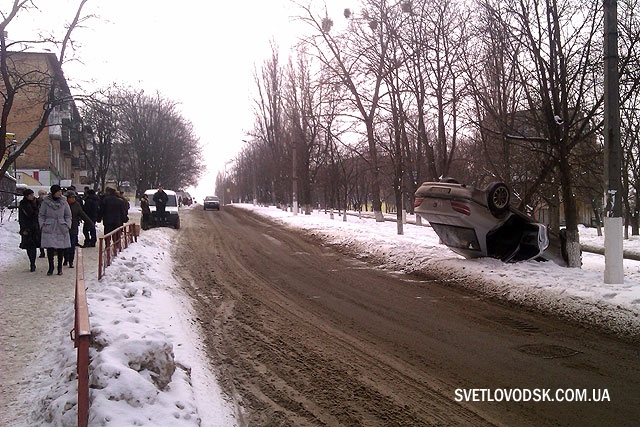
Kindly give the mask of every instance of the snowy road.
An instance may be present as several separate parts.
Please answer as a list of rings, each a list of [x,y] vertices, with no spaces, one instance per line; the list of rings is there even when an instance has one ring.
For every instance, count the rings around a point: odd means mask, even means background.
[[[375,268],[311,237],[296,233],[249,212],[228,206],[219,212],[195,209],[185,213],[176,253],[176,270],[194,303],[212,362],[220,372],[223,388],[246,408],[241,424],[324,425],[585,425],[585,419],[597,426],[637,421],[637,404],[639,385],[638,346],[540,314],[523,311],[425,277],[395,273]],[[505,401],[500,390],[540,391],[555,402]],[[572,390],[587,390],[589,402],[557,401]],[[609,401],[595,402],[595,398],[605,398]]]

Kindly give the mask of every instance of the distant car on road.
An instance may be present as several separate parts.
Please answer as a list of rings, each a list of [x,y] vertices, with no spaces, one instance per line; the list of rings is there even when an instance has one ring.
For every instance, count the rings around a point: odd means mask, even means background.
[[[168,197],[168,199],[165,210],[166,214],[166,218],[164,220],[158,217],[156,211],[156,205],[153,196],[158,190],[156,189],[150,189],[145,191],[145,193],[148,197],[151,214],[148,227],[170,226],[176,229],[180,229],[180,221],[178,203],[176,192],[171,190],[164,190]]]
[[[416,190],[414,206],[416,213],[427,220],[443,242],[453,251],[467,258],[492,257],[507,262],[524,261],[539,258],[549,246],[549,239],[546,226],[536,222],[531,218],[510,206],[510,191],[506,184],[499,182],[494,182],[482,190],[459,183],[452,179],[447,179],[442,182],[425,182]]]
[[[220,210],[220,202],[218,197],[214,196],[206,196],[203,202],[203,208],[204,210],[211,209]]]

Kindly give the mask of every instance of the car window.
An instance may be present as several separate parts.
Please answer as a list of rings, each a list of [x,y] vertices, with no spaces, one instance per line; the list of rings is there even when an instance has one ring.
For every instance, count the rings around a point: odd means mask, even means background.
[[[169,207],[176,207],[178,206],[177,199],[175,195],[168,195],[168,201],[166,206]]]
[[[477,251],[481,250],[476,234],[474,229],[443,224],[431,223],[431,225],[445,245],[454,248]]]
[[[178,206],[177,201],[177,199],[175,195],[168,195],[168,201],[166,205],[168,207],[176,207]],[[153,199],[153,195],[149,195],[148,200],[149,200],[149,204],[150,206],[154,206],[156,205],[154,200]]]

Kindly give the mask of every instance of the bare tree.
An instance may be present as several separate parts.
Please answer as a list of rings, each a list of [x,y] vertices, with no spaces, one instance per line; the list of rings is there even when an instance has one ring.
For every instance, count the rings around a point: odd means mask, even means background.
[[[299,200],[305,208],[305,212],[309,213],[312,202],[311,197],[311,185],[312,165],[316,163],[319,141],[320,123],[318,115],[318,110],[321,101],[317,98],[321,92],[318,83],[312,81],[312,70],[309,62],[311,58],[301,49],[296,57],[295,65],[292,59],[286,71],[286,82],[283,93],[284,99],[284,109],[287,119],[287,133],[290,137],[290,142],[293,159],[293,178],[294,192],[298,192]]]
[[[119,116],[118,142],[127,175],[136,181],[138,196],[148,188],[153,188],[161,185],[167,188],[183,188],[196,183],[202,174],[201,151],[199,140],[195,135],[192,124],[182,117],[175,102],[166,99],[158,94],[152,97],[140,92],[121,91],[118,96]]]
[[[255,103],[255,113],[256,121],[251,137],[263,148],[267,150],[264,154],[269,160],[264,171],[269,188],[268,192],[274,205],[287,200],[285,187],[291,163],[287,162],[285,138],[285,123],[283,103],[283,96],[282,69],[279,62],[278,47],[272,44],[272,54],[270,59],[264,62],[259,75],[256,70],[254,77],[258,94]]]
[[[346,9],[344,15],[350,22],[346,31],[335,36],[330,34],[334,21],[328,16],[320,17],[313,12],[309,6],[299,5],[303,15],[298,18],[310,26],[314,34],[305,40],[320,62],[347,88],[355,118],[361,120],[365,128],[369,160],[371,164],[371,193],[373,210],[377,221],[384,221],[381,206],[378,157],[378,143],[375,127],[376,116],[378,112],[383,80],[383,65],[388,52],[388,41],[380,25],[385,9],[385,1],[381,1],[376,4],[371,4],[364,8],[361,18],[356,16]]]
[[[559,186],[566,225],[569,266],[577,268],[581,265],[576,196],[578,170],[575,161],[577,153],[584,153],[596,144],[596,133],[601,125],[602,93],[602,78],[600,36],[602,17],[601,10],[592,4],[577,4],[572,1],[513,0],[505,2],[483,1],[479,6],[496,28],[508,30],[508,63],[516,67],[501,69],[509,72],[509,83],[513,82],[512,94],[522,102],[505,104],[507,99],[483,97],[481,115],[490,112],[496,134],[506,149],[520,148],[523,161],[527,152],[536,154],[539,159],[538,177],[526,178],[537,188],[545,181],[552,188]],[[506,153],[503,159],[512,163],[514,153]],[[486,87],[500,88],[494,84]],[[514,111],[504,108],[506,104]],[[481,90],[476,90],[476,95],[481,94]]]
[[[94,96],[85,100],[82,110],[84,121],[86,126],[91,129],[92,140],[87,142],[87,146],[84,153],[88,167],[94,180],[94,189],[105,189],[106,183],[110,168],[114,142],[117,134],[118,122],[117,100],[113,93],[114,89],[108,89],[102,94]]]

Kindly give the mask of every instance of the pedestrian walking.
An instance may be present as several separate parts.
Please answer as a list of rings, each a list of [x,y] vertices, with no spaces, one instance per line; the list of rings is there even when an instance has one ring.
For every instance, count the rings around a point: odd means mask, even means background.
[[[39,190],[38,191],[38,196],[36,200],[38,209],[39,211],[42,202],[45,197],[47,196],[47,192],[45,190],[41,189]],[[40,251],[39,258],[45,258],[45,252],[44,248],[40,245]]]
[[[85,221],[83,225],[84,243],[83,247],[95,247],[97,240],[96,223],[99,217],[100,205],[100,200],[94,189],[87,189],[85,192],[84,204],[83,208],[88,217],[91,219],[91,222]]]
[[[157,192],[153,196],[153,200],[156,206],[156,220],[159,222],[166,222],[166,205],[168,201],[168,195],[163,190],[162,186],[159,186]]]
[[[71,268],[74,268],[75,249],[78,243],[79,225],[80,219],[96,228],[94,224],[88,215],[84,211],[81,205],[76,201],[77,197],[76,193],[72,191],[68,191],[66,194],[67,202],[69,205],[71,212],[71,226],[69,230],[70,242],[70,247],[66,249],[63,265],[67,265]]]
[[[69,231],[71,227],[72,216],[70,207],[65,198],[62,197],[62,190],[60,186],[53,184],[50,189],[50,194],[44,198],[40,208],[38,218],[41,231],[41,246],[46,248],[49,267],[47,275],[52,275],[54,270],[54,256],[57,255],[57,274],[62,275],[62,266],[64,255],[64,250],[71,246]]]
[[[105,190],[105,195],[101,202],[100,212],[98,221],[102,221],[105,235],[121,226],[128,221],[128,215],[127,206],[124,200],[117,195],[116,190],[108,186]]]
[[[145,230],[149,229],[150,221],[150,217],[151,213],[147,194],[143,194],[140,200],[140,204],[142,216],[141,221],[141,228]]]
[[[23,193],[23,198],[19,204],[19,210],[18,217],[20,229],[21,241],[19,247],[26,250],[30,263],[30,272],[36,271],[36,264],[35,264],[38,246],[40,248],[40,228],[38,220],[38,205],[33,190],[29,189],[25,189]]]

